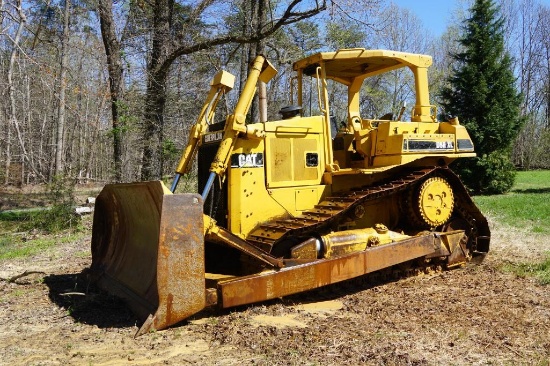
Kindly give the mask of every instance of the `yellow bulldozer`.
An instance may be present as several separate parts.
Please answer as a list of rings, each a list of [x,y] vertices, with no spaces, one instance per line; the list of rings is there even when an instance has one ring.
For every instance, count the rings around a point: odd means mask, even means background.
[[[106,185],[97,198],[93,225],[91,274],[99,287],[124,299],[128,305],[144,322],[137,334],[167,328],[210,306],[225,308],[269,300],[335,283],[398,265],[434,263],[450,268],[464,264],[474,255],[488,253],[490,233],[487,221],[473,202],[459,178],[447,166],[456,159],[476,156],[468,133],[455,117],[439,123],[435,106],[430,104],[428,85],[428,69],[432,62],[431,56],[384,50],[342,49],[337,51],[317,53],[293,63],[295,75],[290,82],[291,104],[280,110],[281,120],[247,123],[247,116],[259,82],[268,83],[278,72],[263,56],[258,56],[251,66],[247,80],[233,110],[222,122],[214,122],[218,103],[234,86],[234,76],[225,71],[218,72],[212,80],[209,93],[193,127],[170,189],[160,181]],[[361,92],[366,79],[402,68],[410,70],[414,79],[416,102],[408,113],[410,121],[401,121],[405,107],[397,114],[371,120],[361,115]],[[347,119],[336,126],[332,117],[330,98],[332,86],[347,91]],[[174,194],[181,176],[191,174],[194,161],[198,161],[198,193]],[[316,100],[308,116],[302,107],[308,97]]]

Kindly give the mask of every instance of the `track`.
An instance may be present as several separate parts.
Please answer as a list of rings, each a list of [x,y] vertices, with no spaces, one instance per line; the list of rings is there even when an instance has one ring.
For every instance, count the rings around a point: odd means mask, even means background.
[[[455,173],[446,166],[426,168],[413,171],[391,181],[375,186],[366,186],[356,190],[344,192],[340,192],[336,195],[326,198],[312,209],[304,212],[299,216],[288,219],[271,221],[263,224],[249,235],[247,241],[265,250],[270,251],[278,244],[290,238],[311,236],[315,233],[323,233],[335,227],[358,208],[369,201],[387,197],[411,189],[424,180],[436,176],[445,178],[451,186],[455,197],[455,206],[453,216],[450,221],[459,222],[458,227],[451,227],[451,229],[464,229],[468,238],[467,248],[472,252],[489,252],[490,232],[487,221],[472,200],[463,184]]]

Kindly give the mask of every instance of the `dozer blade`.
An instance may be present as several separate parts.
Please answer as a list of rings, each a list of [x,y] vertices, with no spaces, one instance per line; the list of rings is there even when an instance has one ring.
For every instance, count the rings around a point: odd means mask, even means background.
[[[116,296],[124,299],[135,314],[145,322],[136,335],[150,331],[164,329],[196,313],[205,307],[205,285],[203,219],[203,208],[201,195],[195,194],[172,194],[161,181],[106,185],[96,200],[92,237],[92,259],[91,272],[99,287]]]

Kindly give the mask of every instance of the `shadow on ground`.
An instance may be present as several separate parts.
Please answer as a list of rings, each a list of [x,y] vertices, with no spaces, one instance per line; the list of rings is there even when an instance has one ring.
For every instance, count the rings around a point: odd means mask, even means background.
[[[49,275],[44,278],[44,282],[49,288],[49,297],[51,301],[60,307],[66,309],[68,313],[74,320],[85,324],[98,326],[100,328],[121,328],[134,326],[140,322],[126,306],[123,301],[115,297],[105,293],[89,283],[85,270],[81,273],[71,274]]]
[[[544,187],[546,188],[539,188],[519,189],[513,189],[512,192],[517,193],[524,193],[539,194],[550,193],[550,188],[548,187]]]
[[[106,293],[90,283],[87,277],[87,269],[81,273],[67,274],[54,274],[44,277],[44,283],[49,287],[49,299],[58,306],[67,310],[69,316],[78,322],[89,325],[94,325],[100,328],[122,328],[140,326],[142,322],[134,315],[122,300]],[[186,325],[190,320],[220,316],[233,312],[241,312],[258,305],[267,306],[278,304],[292,305],[331,300],[362,291],[380,285],[398,280],[394,277],[388,278],[369,275],[350,280],[278,299],[269,300],[258,304],[249,304],[227,309],[219,309],[215,307],[209,307],[175,325],[175,327]]]
[[[103,328],[123,328],[137,326],[141,326],[142,322],[134,315],[122,300],[106,293],[89,282],[86,269],[82,273],[70,274],[50,275],[44,278],[44,283],[49,287],[49,299],[60,307],[66,309],[71,317],[78,322]],[[182,326],[193,320],[212,317],[222,316],[229,313],[245,311],[256,306],[269,306],[279,304],[287,306],[333,300],[401,280],[414,275],[408,265],[404,264],[341,282],[281,298],[265,301],[259,304],[249,304],[226,309],[220,309],[214,306],[206,308],[192,316],[174,325],[174,327]],[[479,265],[484,257],[479,255],[470,265]]]

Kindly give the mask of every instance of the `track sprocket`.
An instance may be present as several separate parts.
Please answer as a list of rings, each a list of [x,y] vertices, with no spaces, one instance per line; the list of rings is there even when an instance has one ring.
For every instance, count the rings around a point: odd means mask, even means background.
[[[424,225],[434,228],[447,222],[451,217],[454,207],[454,198],[453,191],[450,184],[443,177],[435,176],[427,179],[419,185],[418,189],[414,191],[415,197],[410,201],[413,205],[413,210],[416,219]]]

